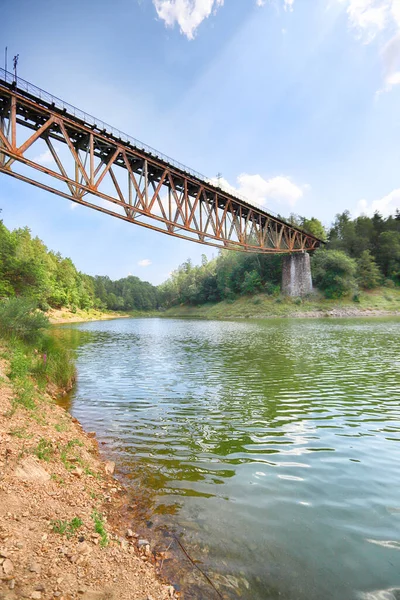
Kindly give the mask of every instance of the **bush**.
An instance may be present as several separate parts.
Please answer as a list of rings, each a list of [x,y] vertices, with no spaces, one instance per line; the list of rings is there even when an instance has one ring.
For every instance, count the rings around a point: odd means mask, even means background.
[[[275,295],[275,296],[279,295],[280,291],[280,286],[272,283],[268,281],[269,282],[266,282],[264,286],[264,290],[266,294],[271,296]]]
[[[317,287],[324,292],[326,298],[337,299],[349,293],[357,287],[355,278],[357,266],[356,261],[352,259],[343,252],[338,250],[319,250],[314,255],[312,262],[313,279]]]
[[[380,285],[382,277],[381,273],[374,259],[369,250],[366,250],[361,253],[361,255],[357,261],[357,278],[360,286],[365,289],[372,289],[377,287]]]
[[[15,337],[28,342],[35,342],[39,340],[42,334],[42,330],[49,326],[48,318],[41,312],[37,308],[36,303],[22,298],[11,298],[0,303],[0,336],[7,338]]]

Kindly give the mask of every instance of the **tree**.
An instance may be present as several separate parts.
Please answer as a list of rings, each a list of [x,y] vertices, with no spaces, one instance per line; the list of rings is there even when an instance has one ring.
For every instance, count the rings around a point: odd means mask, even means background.
[[[372,289],[378,287],[380,284],[382,279],[382,275],[374,259],[369,250],[364,250],[361,255],[359,259],[357,259],[357,279],[360,286],[365,289]]]
[[[356,283],[355,276],[357,267],[357,263],[343,252],[338,250],[318,250],[314,255],[312,262],[313,277],[315,283],[324,293],[327,298],[340,298],[356,287]]]

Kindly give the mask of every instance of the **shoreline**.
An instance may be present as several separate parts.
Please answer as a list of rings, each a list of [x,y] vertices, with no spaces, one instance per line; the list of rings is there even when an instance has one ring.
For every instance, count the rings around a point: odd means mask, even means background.
[[[64,408],[45,392],[36,390],[34,410],[16,405],[12,381],[8,377],[9,365],[3,351],[0,365],[0,596],[8,600],[20,598],[44,599],[48,598],[94,600],[127,600],[133,597],[139,597],[163,600],[179,598],[179,594],[170,583],[163,581],[161,572],[164,561],[172,558],[166,553],[167,547],[152,547],[149,541],[134,531],[135,524],[129,512],[129,497],[127,489],[114,476],[115,464],[102,456],[94,432],[85,432],[81,424]]]
[[[55,325],[62,324],[86,322],[105,320],[110,320],[122,318],[129,318],[130,314],[108,311],[106,312],[92,309],[88,311],[79,310],[74,313],[68,309],[50,309],[46,314],[49,320],[50,324]]]

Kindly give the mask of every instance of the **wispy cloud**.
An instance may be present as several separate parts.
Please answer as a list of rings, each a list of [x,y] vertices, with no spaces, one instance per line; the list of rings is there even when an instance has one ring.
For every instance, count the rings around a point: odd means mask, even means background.
[[[224,4],[224,0],[152,0],[156,9],[158,17],[163,20],[168,27],[172,27],[176,24],[178,24],[182,33],[190,40],[194,38],[195,32],[200,24],[220,7]]]
[[[54,159],[53,158],[51,153],[50,150],[47,150],[42,153],[32,158],[32,161],[41,164],[45,165],[46,164],[52,163]]]
[[[400,4],[399,0],[336,0],[345,5],[350,27],[355,31],[357,37],[365,44],[369,44],[378,39],[381,46],[381,55],[383,71],[384,84],[377,94],[390,91],[394,87],[400,84]],[[382,43],[382,34],[385,34],[385,39]]]
[[[232,186],[227,180],[214,178],[211,180],[214,185],[217,185],[229,192],[234,194],[238,193],[247,198],[251,202],[264,205],[270,200],[274,200],[280,203],[286,204],[292,207],[303,197],[304,193],[310,187],[306,185],[299,186],[292,181],[290,177],[281,175],[266,179],[258,174],[251,175],[243,172],[237,179],[237,186]]]
[[[153,262],[149,259],[143,259],[139,261],[138,262],[137,264],[141,267],[146,267],[151,265],[152,263]]]
[[[355,211],[356,215],[364,214],[371,217],[375,212],[379,212],[384,217],[395,214],[396,209],[400,209],[400,188],[393,190],[385,196],[379,199],[374,200],[368,203],[366,199],[361,199],[358,203]]]

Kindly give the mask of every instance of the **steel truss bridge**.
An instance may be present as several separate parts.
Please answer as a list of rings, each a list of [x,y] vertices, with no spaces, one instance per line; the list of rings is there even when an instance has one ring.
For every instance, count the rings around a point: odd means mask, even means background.
[[[0,69],[0,172],[21,180],[85,206],[132,223],[177,237],[216,247],[263,253],[295,253],[315,250],[322,242],[312,235],[265,211],[248,200],[223,190],[205,177],[140,142],[19,78],[15,82],[13,74]]]

